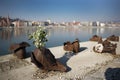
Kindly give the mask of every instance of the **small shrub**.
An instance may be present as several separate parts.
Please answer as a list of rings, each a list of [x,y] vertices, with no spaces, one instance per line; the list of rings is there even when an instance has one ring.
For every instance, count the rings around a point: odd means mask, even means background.
[[[37,30],[34,32],[30,34],[29,35],[29,40],[33,39],[33,44],[38,48],[44,47],[46,42],[48,41],[47,38],[47,31],[42,27],[37,27]]]

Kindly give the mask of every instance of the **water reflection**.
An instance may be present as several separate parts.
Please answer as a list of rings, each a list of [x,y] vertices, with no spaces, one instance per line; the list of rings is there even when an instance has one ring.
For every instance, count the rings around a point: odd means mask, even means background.
[[[90,28],[82,27],[81,28],[75,27],[71,27],[71,26],[66,28],[64,27],[65,28],[61,27],[47,28],[48,34],[48,42],[46,43],[46,47],[49,47],[47,48],[52,47],[59,46],[63,45],[63,43],[69,40],[70,41],[72,41],[77,38],[81,41],[85,41],[89,40],[89,38],[96,34],[103,37],[103,38],[106,37],[107,37],[114,34],[118,36],[120,36],[120,28],[95,28],[97,27],[92,28],[88,27]],[[28,40],[28,34],[32,33],[33,32],[38,28],[35,27],[23,27],[19,28],[0,28],[0,53],[1,51],[0,55],[1,55],[5,54],[9,52],[8,49],[11,43],[18,43],[24,41],[28,42],[31,46],[31,47],[26,50],[30,51],[33,50],[35,48],[34,45],[33,45],[31,40]]]
[[[0,38],[5,40],[9,40],[12,36],[12,30],[10,29],[4,29],[0,30]]]

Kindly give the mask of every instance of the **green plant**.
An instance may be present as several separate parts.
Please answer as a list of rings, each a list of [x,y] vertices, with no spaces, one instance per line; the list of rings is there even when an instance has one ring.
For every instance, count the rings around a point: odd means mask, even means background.
[[[29,35],[29,40],[33,39],[33,44],[38,48],[44,47],[46,42],[48,41],[47,38],[47,31],[42,27],[37,27],[37,30]]]

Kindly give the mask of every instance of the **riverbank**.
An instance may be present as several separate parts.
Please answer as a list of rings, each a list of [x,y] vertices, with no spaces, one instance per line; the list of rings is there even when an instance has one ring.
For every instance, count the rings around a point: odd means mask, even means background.
[[[88,80],[87,77],[90,73],[91,75],[93,70],[93,72],[97,71],[114,60],[115,58],[116,60],[115,56],[112,55],[108,53],[104,53],[102,54],[96,53],[92,50],[93,46],[97,44],[97,42],[88,41],[86,42],[81,42],[80,45],[80,52],[78,54],[74,55],[71,53],[66,52],[63,50],[63,46],[53,47],[54,48],[49,48],[55,57],[57,59],[69,68],[69,71],[64,73],[59,72],[55,71],[56,72],[52,71],[48,72],[47,73],[43,72],[36,67],[35,65],[30,62],[30,58],[29,58],[22,60],[17,59],[15,56],[11,55],[1,56],[0,59],[0,80],[42,80],[40,79],[49,80],[82,80]],[[120,42],[114,42],[117,43],[117,47],[116,51],[117,55],[120,55]],[[120,64],[116,65],[116,66],[120,68]],[[99,79],[94,79],[97,80]]]

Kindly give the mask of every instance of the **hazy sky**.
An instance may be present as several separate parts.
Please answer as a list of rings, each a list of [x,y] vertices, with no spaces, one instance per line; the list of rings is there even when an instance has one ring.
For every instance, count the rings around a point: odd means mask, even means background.
[[[0,16],[7,16],[9,14],[10,17],[13,18],[19,18],[29,20],[38,20],[43,21],[49,19],[53,21],[61,22],[66,21],[74,21],[72,20],[81,21],[90,21],[101,20],[99,21],[105,20],[103,21],[110,20],[120,20],[120,0],[0,0]]]

